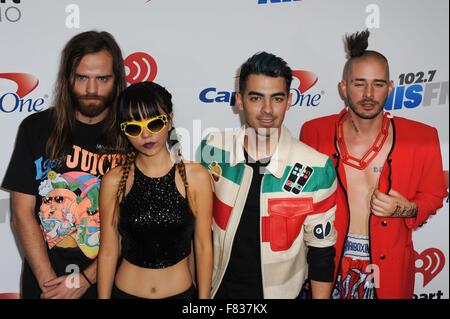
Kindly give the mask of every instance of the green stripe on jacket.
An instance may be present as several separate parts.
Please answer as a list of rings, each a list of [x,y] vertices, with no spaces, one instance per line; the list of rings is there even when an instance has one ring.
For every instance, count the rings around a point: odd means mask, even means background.
[[[329,189],[332,185],[335,179],[336,179],[336,175],[332,160],[329,158],[326,163],[324,167],[312,167],[314,171],[309,182],[305,186],[302,190],[302,192],[310,192],[319,190],[324,189]],[[279,179],[272,175],[268,175],[264,177],[264,181],[262,193],[280,192],[283,192],[283,186],[289,173],[293,166],[286,166],[282,179]]]

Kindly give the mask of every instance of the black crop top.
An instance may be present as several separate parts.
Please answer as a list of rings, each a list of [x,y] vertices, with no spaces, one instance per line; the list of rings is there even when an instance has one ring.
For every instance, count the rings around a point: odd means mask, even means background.
[[[139,267],[156,269],[168,267],[177,263],[189,255],[191,250],[191,242],[194,230],[194,217],[185,198],[178,191],[175,182],[175,164],[166,176],[156,178],[152,178],[144,175],[135,165],[134,181],[130,191],[120,203],[120,215],[118,229],[122,237],[121,246],[123,258]]]

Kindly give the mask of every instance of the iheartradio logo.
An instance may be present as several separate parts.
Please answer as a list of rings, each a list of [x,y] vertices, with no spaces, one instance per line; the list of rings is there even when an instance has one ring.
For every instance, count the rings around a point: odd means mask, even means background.
[[[128,73],[126,77],[126,81],[130,84],[146,81],[152,81],[156,78],[157,72],[157,64],[154,58],[148,54],[144,52],[136,52],[129,55],[124,61],[125,66],[128,68]]]
[[[423,274],[423,287],[424,287],[439,274],[442,270],[445,264],[445,256],[442,251],[436,248],[429,248],[420,253],[420,254],[415,251],[415,272]]]

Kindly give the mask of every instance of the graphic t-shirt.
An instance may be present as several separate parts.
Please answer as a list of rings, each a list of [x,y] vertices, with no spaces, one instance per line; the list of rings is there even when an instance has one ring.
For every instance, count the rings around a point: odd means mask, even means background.
[[[36,196],[36,217],[40,224],[49,249],[53,248],[59,242],[69,236],[73,238],[84,255],[92,260],[97,256],[99,247],[100,222],[99,211],[99,197],[100,177],[120,163],[120,156],[116,154],[105,154],[101,139],[103,122],[93,125],[89,125],[76,121],[71,138],[72,147],[66,156],[56,159],[48,159],[45,154],[45,146],[50,134],[53,120],[51,109],[28,116],[20,125],[13,154],[2,184],[5,189]]]

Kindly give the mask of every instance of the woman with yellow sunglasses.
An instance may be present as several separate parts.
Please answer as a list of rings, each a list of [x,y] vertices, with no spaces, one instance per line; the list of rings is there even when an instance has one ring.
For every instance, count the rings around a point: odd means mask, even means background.
[[[206,169],[199,164],[176,161],[170,153],[170,149],[178,141],[169,139],[173,127],[171,94],[157,83],[143,82],[129,86],[119,97],[118,118],[122,134],[118,142],[119,147],[125,147],[127,155],[125,163],[117,167],[103,177],[100,192],[101,230],[100,249],[98,260],[98,298],[147,299],[185,299],[210,298],[212,270],[212,245],[211,232],[212,192],[209,175]],[[190,268],[191,244],[193,240],[196,261],[197,287],[193,285],[193,276],[194,270]],[[116,273],[117,262],[120,256],[123,257]]]

